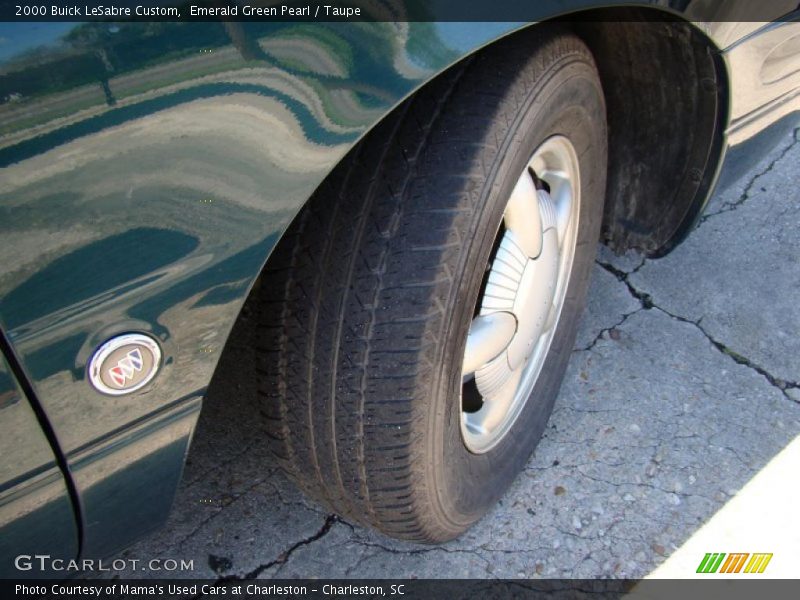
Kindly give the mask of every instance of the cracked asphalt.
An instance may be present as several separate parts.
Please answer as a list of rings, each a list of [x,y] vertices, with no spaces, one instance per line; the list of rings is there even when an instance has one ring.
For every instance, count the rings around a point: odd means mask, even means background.
[[[301,495],[276,467],[266,451],[255,412],[251,346],[252,328],[246,314],[236,327],[219,372],[208,393],[176,503],[166,526],[126,551],[119,557],[194,559],[192,577],[337,577],[429,578],[644,577],[664,562],[800,433],[800,250],[800,128],[732,187],[716,195],[696,231],[668,257],[648,261],[635,254],[618,257],[601,247],[593,277],[588,305],[565,380],[545,436],[527,466],[500,504],[460,539],[437,547],[398,542],[332,516]],[[119,576],[142,577],[148,573],[128,572]]]

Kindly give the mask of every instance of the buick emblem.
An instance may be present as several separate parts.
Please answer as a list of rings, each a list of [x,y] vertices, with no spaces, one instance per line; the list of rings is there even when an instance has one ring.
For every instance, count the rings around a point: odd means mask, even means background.
[[[90,383],[100,392],[116,396],[133,392],[148,384],[156,374],[160,365],[161,355],[160,348],[154,339],[142,334],[124,334],[109,340],[99,347],[90,360],[88,371]]]

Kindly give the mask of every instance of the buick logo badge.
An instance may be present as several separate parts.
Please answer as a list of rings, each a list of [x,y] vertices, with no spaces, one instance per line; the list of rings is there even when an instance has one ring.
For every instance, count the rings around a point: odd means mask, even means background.
[[[147,385],[157,373],[161,359],[161,350],[154,338],[141,334],[126,334],[111,339],[98,348],[89,363],[88,372],[90,383],[100,392],[116,396],[133,392]]]

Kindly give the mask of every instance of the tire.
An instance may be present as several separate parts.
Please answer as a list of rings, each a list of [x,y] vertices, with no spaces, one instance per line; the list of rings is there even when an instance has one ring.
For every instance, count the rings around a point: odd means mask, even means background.
[[[268,434],[277,459],[303,491],[338,514],[396,537],[423,542],[441,542],[458,536],[492,507],[523,467],[542,435],[565,371],[583,306],[599,233],[605,189],[606,131],[603,93],[590,52],[574,35],[537,26],[500,42],[446,72],[398,108],[347,156],[310,199],[271,257],[261,283],[258,375]],[[580,179],[580,211],[574,255],[562,311],[532,393],[504,437],[490,450],[477,454],[466,448],[462,434],[461,369],[467,336],[510,193],[533,150],[555,134],[568,138],[577,153]]]

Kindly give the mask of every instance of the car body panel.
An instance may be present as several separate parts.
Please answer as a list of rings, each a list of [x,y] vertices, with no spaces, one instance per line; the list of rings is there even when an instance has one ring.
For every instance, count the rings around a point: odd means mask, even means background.
[[[457,60],[524,24],[518,23],[402,23],[260,24],[249,28],[236,23],[134,24],[101,30],[77,24],[40,23],[23,37],[25,25],[18,23],[12,41],[28,54],[0,54],[0,167],[0,228],[3,261],[0,267],[0,322],[56,435],[79,494],[84,556],[105,556],[163,519],[177,483],[200,403],[231,328],[254,281],[281,235],[308,197],[354,144],[404,98]],[[85,368],[94,350],[109,338],[137,330],[158,339],[163,353],[162,368],[151,384],[134,393],[113,398],[96,392],[88,383]],[[722,22],[698,25],[723,48],[759,31],[760,26],[733,28]],[[677,2],[698,21],[720,18],[719,2]],[[125,503],[150,491],[167,500],[125,512]],[[32,46],[56,40],[68,40],[46,52]],[[573,10],[599,3],[574,2]]]
[[[64,476],[57,463],[53,449],[42,430],[34,410],[4,356],[0,353],[0,464],[0,558],[0,578],[24,578],[29,575],[40,577],[42,572],[31,572],[25,568],[33,555],[48,555],[54,559],[70,559],[78,552],[78,529]],[[11,558],[19,555],[27,558],[18,570]]]
[[[363,133],[404,97],[459,56],[428,33],[434,25],[374,24],[281,28],[259,37],[266,58],[250,59],[231,43],[118,75],[106,86],[116,96],[110,106],[98,82],[9,106],[0,120],[7,129],[0,150],[3,175],[0,196],[4,258],[0,282],[0,319],[55,431],[82,499],[84,555],[104,555],[125,542],[125,527],[110,527],[108,495],[124,497],[178,480],[191,429],[185,425],[199,413],[199,403],[239,310],[273,246],[313,190]],[[159,341],[163,355],[161,370],[151,384],[132,394],[109,398],[89,386],[85,369],[94,349],[113,336],[134,331],[149,333]],[[163,450],[176,460],[151,459],[172,469],[128,469],[109,458],[113,448],[122,453],[132,429],[167,410],[184,413],[175,434],[184,446]]]
[[[758,30],[756,35],[748,35],[727,49],[723,56],[726,61],[732,88],[729,124],[726,133],[727,153],[719,173],[718,188],[725,188],[754,166],[777,142],[800,123],[800,10],[796,10],[784,21],[765,25]]]
[[[758,35],[748,37],[728,50],[725,54],[732,80],[732,85],[737,92],[731,96],[731,121],[728,133],[729,141],[733,146],[742,143],[765,129],[765,122],[774,122],[800,109],[800,63],[797,59],[800,53],[800,14],[798,10],[794,15],[795,20],[773,23],[760,30]]]

